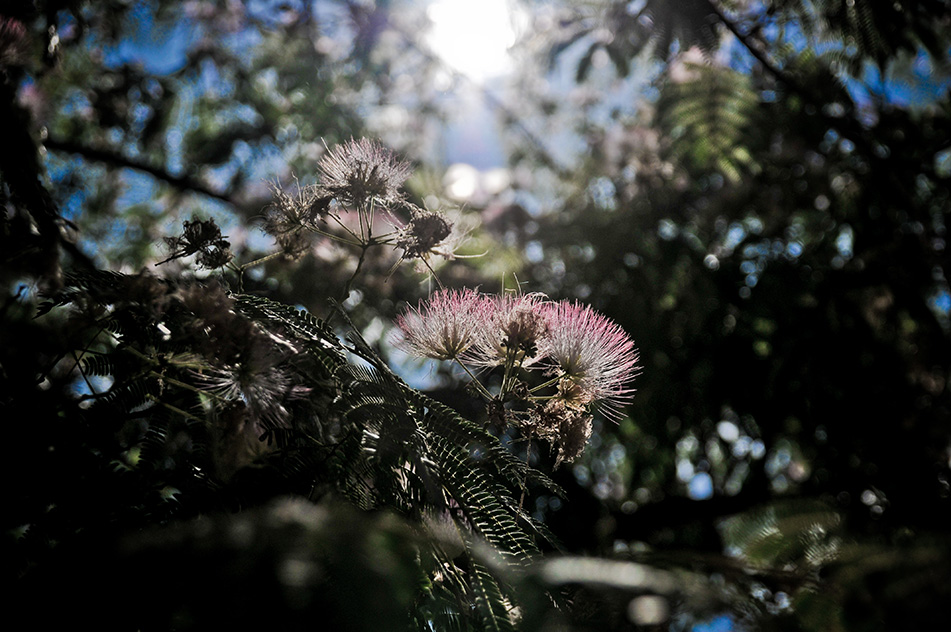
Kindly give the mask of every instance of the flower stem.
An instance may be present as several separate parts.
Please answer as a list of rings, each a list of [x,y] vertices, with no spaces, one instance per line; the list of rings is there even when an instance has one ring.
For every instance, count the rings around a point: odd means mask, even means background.
[[[560,375],[553,378],[533,387],[528,392],[533,393],[544,388],[554,385],[558,382],[565,376]]]
[[[516,362],[518,351],[517,347],[510,347],[512,346],[506,348],[506,355],[503,373],[501,391],[500,395],[504,395],[511,388],[511,384],[514,380],[514,375],[516,368],[517,370]]]
[[[519,509],[521,510],[526,497],[527,489],[528,468],[523,473],[523,478],[521,484],[521,494],[519,502]],[[525,439],[527,439],[526,452],[526,466],[531,467],[532,441],[533,436],[530,432]]]
[[[348,298],[350,294],[352,285],[362,267],[365,260],[367,250],[370,246],[370,244],[364,244],[361,249],[360,256],[356,267],[353,273],[346,283],[344,291],[344,299]]]
[[[306,227],[312,232],[338,242],[357,247],[364,245],[360,238],[348,228],[344,226],[338,221],[338,222],[354,239],[348,239],[320,229],[315,227],[310,226]]]
[[[246,269],[258,265],[262,264],[283,254],[283,253],[279,251],[261,257],[257,259],[241,265],[237,269],[237,271],[242,272]]]
[[[471,378],[471,383],[475,385],[476,389],[489,401],[493,399],[492,395],[471,371],[468,367],[461,362],[458,358],[452,358],[467,374]]]
[[[374,198],[370,198],[369,208],[367,222],[367,239],[369,240],[372,235],[372,230],[373,222],[375,211],[375,202]]]
[[[445,289],[435,272],[428,262],[424,257],[419,260],[422,261],[431,274],[431,278],[435,280],[436,284],[440,290]]]
[[[335,213],[330,213],[329,216],[344,230],[353,238],[354,242],[349,242],[339,237],[316,228],[312,228],[315,232],[336,239],[345,243],[351,243],[355,245],[361,245],[364,243],[364,239],[344,224]],[[362,231],[362,222],[361,224],[361,233]]]

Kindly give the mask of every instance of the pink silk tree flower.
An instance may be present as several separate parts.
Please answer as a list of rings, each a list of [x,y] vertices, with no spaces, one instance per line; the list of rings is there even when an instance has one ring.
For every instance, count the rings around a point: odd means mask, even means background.
[[[465,358],[470,363],[487,367],[504,365],[508,361],[523,367],[531,365],[541,357],[544,346],[544,339],[548,329],[545,313],[542,307],[546,298],[543,294],[505,294],[498,296],[489,296],[484,298],[488,319],[479,336]]]
[[[631,401],[635,392],[631,384],[634,378],[639,372],[639,354],[632,339],[619,325],[585,305],[575,302],[562,301],[557,303],[548,303],[545,307],[549,328],[544,350],[549,360],[564,377],[559,388],[560,393],[580,404],[592,402],[599,403],[607,417],[616,418],[620,416],[618,409]]]
[[[421,302],[417,308],[411,308],[398,318],[396,324],[403,336],[396,346],[416,356],[445,360],[457,359],[471,347],[475,340],[485,336],[482,332],[488,321],[486,300],[482,295],[469,289],[457,290],[448,289],[435,292],[428,300]]]

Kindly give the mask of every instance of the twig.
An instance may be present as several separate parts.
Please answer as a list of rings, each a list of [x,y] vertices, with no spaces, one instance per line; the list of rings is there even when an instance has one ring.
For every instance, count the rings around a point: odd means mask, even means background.
[[[366,257],[366,253],[369,247],[375,244],[367,243],[362,246],[360,256],[356,267],[353,273],[346,283],[344,291],[344,299],[348,298],[350,294],[352,285],[362,267]]]
[[[117,167],[134,169],[148,174],[179,189],[195,192],[224,202],[234,207],[234,202],[229,195],[214,190],[193,178],[186,176],[176,176],[163,169],[139,160],[129,158],[115,152],[86,146],[79,143],[48,138],[43,143],[48,149],[70,153],[78,154],[88,159],[113,165]]]

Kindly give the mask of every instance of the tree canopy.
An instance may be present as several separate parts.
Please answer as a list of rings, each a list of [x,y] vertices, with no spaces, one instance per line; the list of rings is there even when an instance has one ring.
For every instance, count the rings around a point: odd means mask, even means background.
[[[951,584],[951,296],[945,233],[951,205],[951,5],[947,2],[660,0],[510,3],[520,25],[512,72],[489,82],[454,69],[429,45],[426,2],[299,2],[22,0],[0,7],[0,199],[5,210],[0,223],[0,417],[11,446],[2,471],[11,492],[4,515],[4,576],[13,604],[40,627],[93,618],[109,629],[199,629],[219,625],[441,630],[864,630],[917,628],[943,623]],[[441,132],[459,125],[459,94],[493,113],[504,162],[467,196],[453,188]]]

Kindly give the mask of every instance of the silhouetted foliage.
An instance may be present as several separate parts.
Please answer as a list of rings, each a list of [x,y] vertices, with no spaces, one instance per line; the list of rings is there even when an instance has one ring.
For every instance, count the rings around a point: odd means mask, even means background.
[[[951,198],[951,7],[945,2],[659,0],[521,3],[530,24],[515,52],[522,63],[504,87],[475,90],[506,124],[507,185],[456,210],[425,153],[447,110],[444,93],[464,82],[426,49],[424,7],[411,2],[50,2],[10,2],[0,9],[0,205],[0,418],[10,447],[3,462],[5,595],[38,629],[95,620],[104,629],[203,629],[221,627],[459,630],[691,630],[714,621],[735,629],[876,630],[942,626],[951,580],[951,304],[946,235]],[[441,360],[421,391],[405,352]]]

